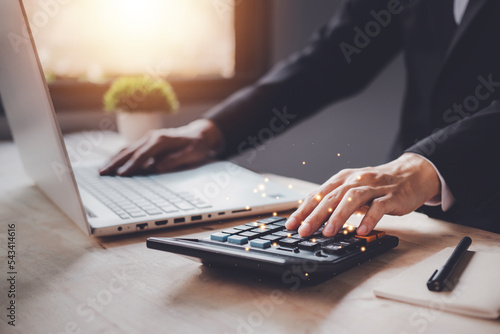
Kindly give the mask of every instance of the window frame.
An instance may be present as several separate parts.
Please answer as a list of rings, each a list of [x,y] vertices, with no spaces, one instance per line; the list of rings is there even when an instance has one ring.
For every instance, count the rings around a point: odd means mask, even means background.
[[[267,70],[270,60],[271,12],[272,6],[270,0],[254,0],[250,1],[234,0],[235,40],[235,73],[233,77],[228,78],[169,80],[181,103],[198,103],[209,102],[224,98],[236,90],[254,81]],[[48,84],[56,113],[83,110],[102,110],[102,97],[111,83],[97,83],[83,82],[76,79],[57,79]],[[220,0],[227,4],[227,0]]]

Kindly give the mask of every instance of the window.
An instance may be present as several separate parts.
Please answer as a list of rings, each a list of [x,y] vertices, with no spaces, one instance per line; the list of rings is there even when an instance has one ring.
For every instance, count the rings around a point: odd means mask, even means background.
[[[40,58],[54,102],[56,110],[97,109],[101,108],[101,97],[112,79],[120,75],[146,74],[163,76],[172,83],[181,100],[202,100],[222,97],[259,76],[267,65],[267,46],[269,5],[263,0],[253,1],[233,0],[23,0]]]

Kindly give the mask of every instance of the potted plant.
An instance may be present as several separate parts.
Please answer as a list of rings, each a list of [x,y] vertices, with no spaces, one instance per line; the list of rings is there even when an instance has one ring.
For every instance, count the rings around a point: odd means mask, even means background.
[[[127,142],[132,142],[142,137],[147,131],[164,127],[163,126],[165,114],[172,114],[177,111],[179,104],[175,93],[169,83],[162,79],[148,76],[129,76],[116,79],[105,94],[103,99],[105,110],[109,112],[117,112],[117,124],[119,133],[123,135]]]

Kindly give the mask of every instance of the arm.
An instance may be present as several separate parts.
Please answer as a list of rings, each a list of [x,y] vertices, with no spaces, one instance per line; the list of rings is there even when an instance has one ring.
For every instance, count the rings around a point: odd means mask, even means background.
[[[398,20],[394,16],[403,9],[398,1],[391,0],[352,0],[342,2],[341,8],[329,23],[324,26],[316,33],[308,46],[279,63],[266,75],[254,84],[237,92],[205,114],[204,119],[177,129],[163,129],[154,131],[118,154],[101,170],[101,174],[109,174],[130,175],[148,172],[166,172],[182,166],[204,162],[215,152],[225,156],[238,153],[259,144],[259,132],[264,129],[269,137],[269,131],[275,134],[286,129],[290,123],[298,121],[310,115],[329,103],[359,91],[395,56],[402,46]],[[380,28],[379,33],[370,38],[362,32],[370,21]],[[375,19],[385,15],[383,28]]]
[[[282,118],[294,123],[312,114],[328,104],[361,90],[397,53],[401,48],[401,37],[397,19],[388,11],[388,0],[355,0],[353,1],[344,1],[336,15],[314,35],[310,43],[302,50],[293,54],[288,58],[278,63],[262,78],[254,84],[237,92],[209,111],[204,116],[216,124],[225,138],[225,155],[240,153],[245,150],[248,136],[258,137],[260,129],[272,129],[272,124],[277,112],[285,113]],[[368,22],[376,22],[372,12],[380,13],[382,10],[389,14],[390,22],[386,27],[381,27],[379,34],[364,41],[368,44],[361,48],[357,48],[355,38],[358,29],[364,31]],[[395,14],[402,9],[390,7]],[[358,50],[351,53],[350,46]]]
[[[432,134],[405,151],[418,154],[430,160],[440,172],[456,201],[455,205],[465,206],[473,208],[485,201],[500,190],[500,175],[499,171],[500,161],[500,101],[496,100],[488,107],[467,118],[462,119],[455,123]]]
[[[500,163],[500,101],[495,101],[487,108],[442,129],[427,137],[410,148],[400,158],[380,166],[346,170],[335,175],[307,198],[296,212],[291,215],[286,225],[290,230],[299,227],[299,233],[305,237],[311,234],[327,221],[323,234],[330,237],[339,231],[349,217],[358,210],[366,211],[358,229],[358,234],[367,234],[372,230],[384,214],[403,215],[416,209],[441,193],[441,184],[436,168],[442,176],[456,200],[454,204],[467,208],[471,213],[500,190],[500,174],[498,170]]]

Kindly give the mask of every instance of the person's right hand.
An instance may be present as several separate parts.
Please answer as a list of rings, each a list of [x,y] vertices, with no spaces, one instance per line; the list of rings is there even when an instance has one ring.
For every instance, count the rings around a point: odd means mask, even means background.
[[[186,166],[203,163],[220,150],[223,144],[222,133],[212,121],[204,119],[200,119],[178,128],[172,128],[153,130],[136,142],[125,148],[110,160],[107,165],[100,169],[100,175],[113,175],[128,176],[140,174],[155,173],[162,173],[170,171]]]

